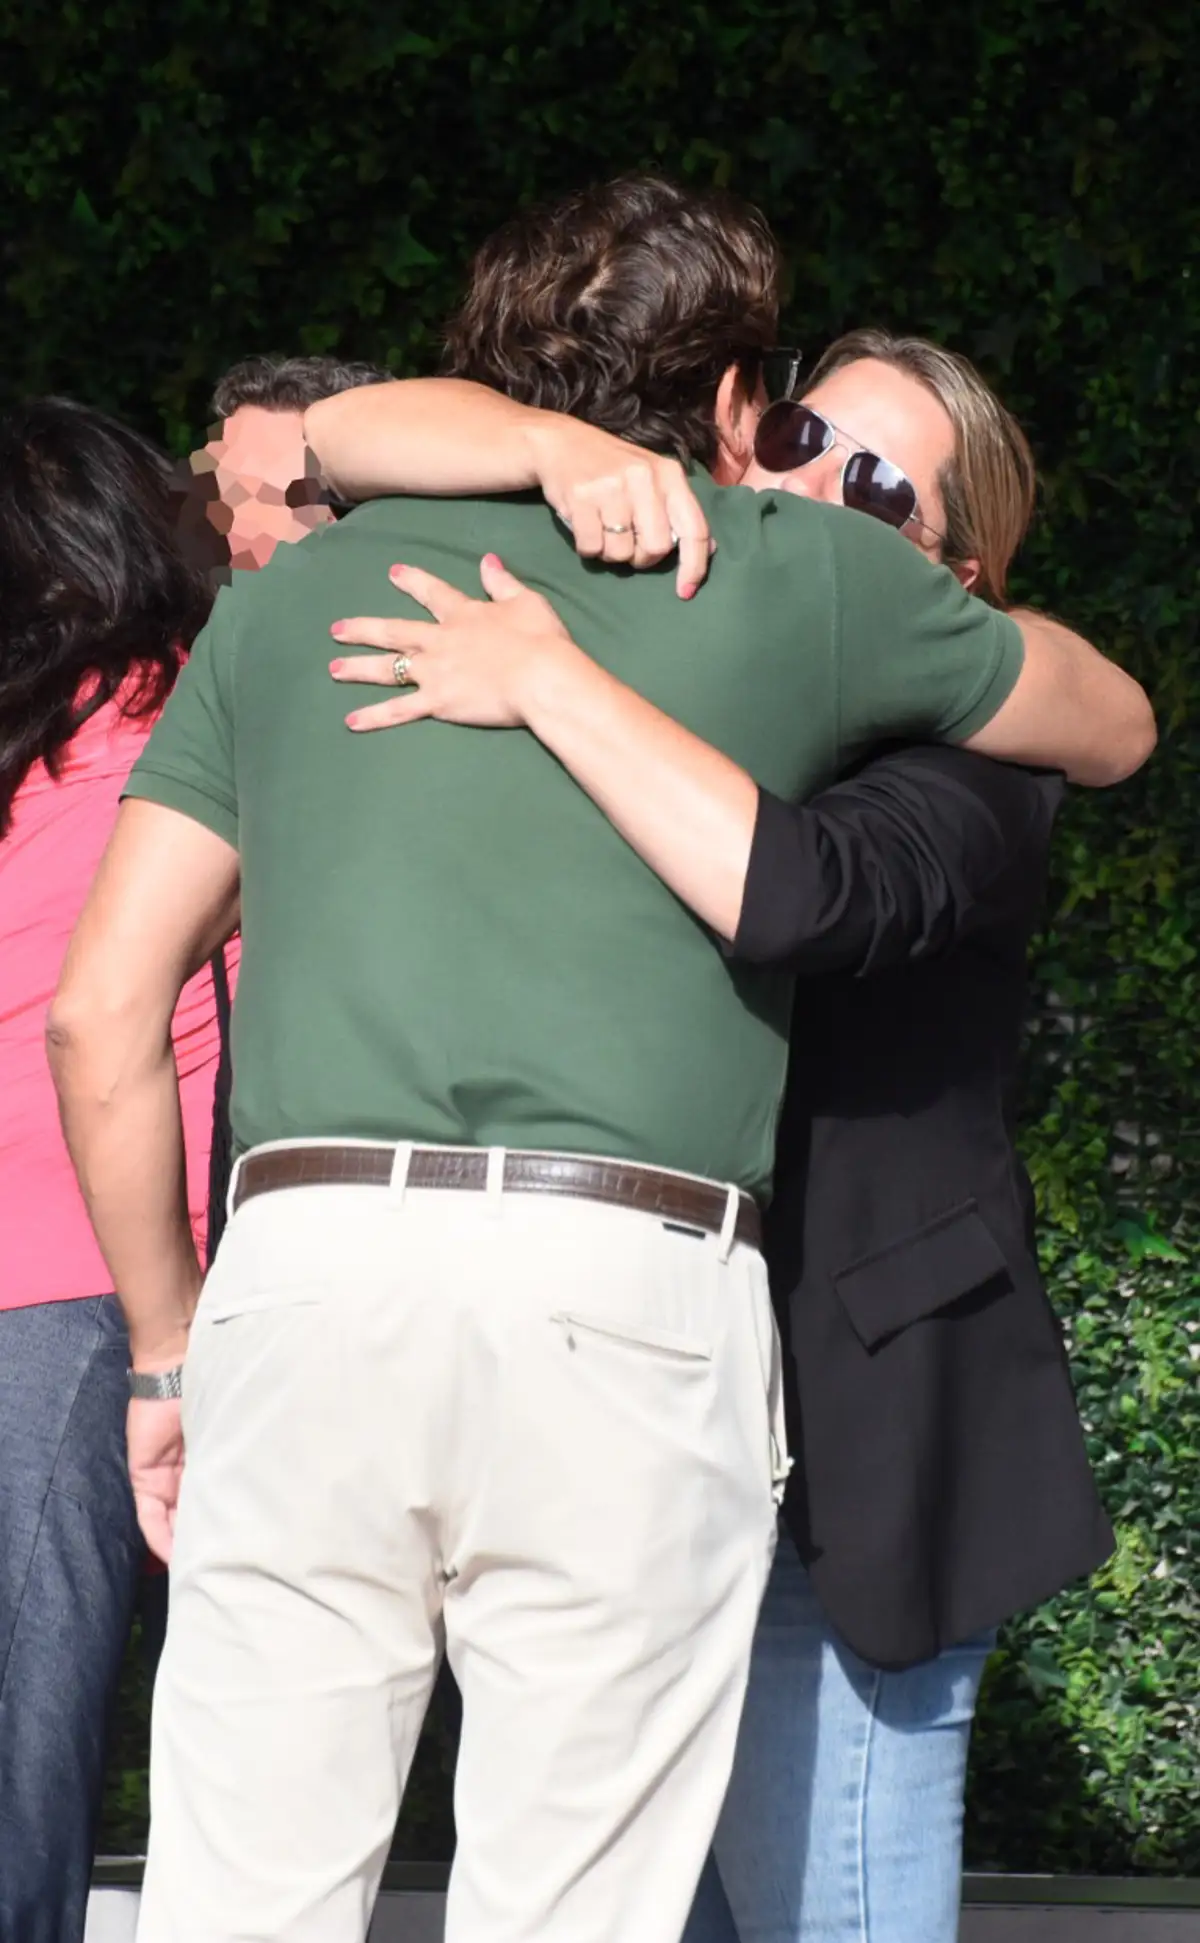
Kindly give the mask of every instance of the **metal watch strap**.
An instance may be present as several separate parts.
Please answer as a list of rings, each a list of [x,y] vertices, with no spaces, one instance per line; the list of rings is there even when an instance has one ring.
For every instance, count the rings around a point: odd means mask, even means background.
[[[164,1401],[180,1399],[182,1394],[182,1364],[166,1370],[150,1373],[129,1369],[129,1389],[131,1399]]]

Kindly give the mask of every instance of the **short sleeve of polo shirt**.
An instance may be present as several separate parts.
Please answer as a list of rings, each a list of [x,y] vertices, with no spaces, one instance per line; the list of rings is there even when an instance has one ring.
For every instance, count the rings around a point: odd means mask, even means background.
[[[123,796],[150,801],[177,811],[198,822],[236,848],[238,839],[238,808],[234,755],[232,676],[238,589],[221,590],[210,619],[198,638],[141,756],[127,781]]]
[[[1024,662],[1024,643],[1018,626],[1006,615],[969,594],[949,569],[932,564],[909,540],[859,513],[835,509],[829,520],[836,602],[839,741],[844,755],[851,758],[892,737],[962,743],[990,722],[1016,686]]]

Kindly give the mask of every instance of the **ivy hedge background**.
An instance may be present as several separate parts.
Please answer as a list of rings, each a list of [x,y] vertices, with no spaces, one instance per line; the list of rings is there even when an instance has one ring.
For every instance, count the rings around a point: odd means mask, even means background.
[[[819,0],[442,0],[437,8],[364,0],[163,0],[152,10],[137,0],[0,0],[0,250],[3,260],[0,393],[61,390],[123,414],[180,451],[201,434],[212,379],[249,350],[339,350],[408,371],[429,368],[469,250],[517,202],[638,164],[731,184],[766,207],[791,263],[790,317],[813,354],[842,327],[876,321],[933,335],[979,359],[1029,428],[1044,469],[1043,504],[1018,591],[1069,616],[1148,679],[1160,708],[1164,745],[1149,774],[1110,798],[1079,797],[1064,820],[1031,1041],[1027,1146],[1042,1202],[1047,1269],[1070,1334],[1091,1447],[1121,1539],[1116,1560],[1095,1582],[1009,1627],[987,1683],[974,1759],[968,1857],[977,1867],[1200,1874],[1200,1207],[1200,866],[1197,862],[1200,571],[1195,526],[1200,427],[1200,10],[1185,0],[1073,0]],[[132,1661],[103,1839],[109,1848],[136,1844],[144,1824],[143,1697]],[[438,1856],[449,1843],[443,1723],[427,1741],[400,1852]]]

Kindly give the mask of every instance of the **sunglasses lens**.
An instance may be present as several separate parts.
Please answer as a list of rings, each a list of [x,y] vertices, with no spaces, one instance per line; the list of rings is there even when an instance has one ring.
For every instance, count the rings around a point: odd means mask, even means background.
[[[782,401],[768,407],[759,420],[755,441],[755,459],[768,472],[782,474],[803,467],[828,449],[833,437],[830,427],[819,415],[798,402]]]
[[[898,529],[906,524],[916,509],[916,492],[910,480],[895,466],[873,454],[859,451],[853,455],[846,466],[843,483],[843,500],[847,507],[872,516]]]

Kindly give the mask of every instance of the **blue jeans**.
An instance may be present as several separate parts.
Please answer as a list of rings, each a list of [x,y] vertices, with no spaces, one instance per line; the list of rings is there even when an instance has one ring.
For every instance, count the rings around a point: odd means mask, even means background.
[[[905,1672],[881,1672],[857,1658],[830,1629],[791,1539],[783,1531],[760,1618],[734,1769],[714,1844],[684,1936],[684,1943],[955,1943],[959,1914],[963,1801],[970,1730],[980,1681],[995,1635],[983,1636]]]
[[[127,1474],[124,1432],[127,1397],[128,1341],[115,1301],[105,1298],[52,1303],[0,1313],[0,1943],[81,1943],[103,1777],[107,1720],[131,1621],[142,1551]]]

